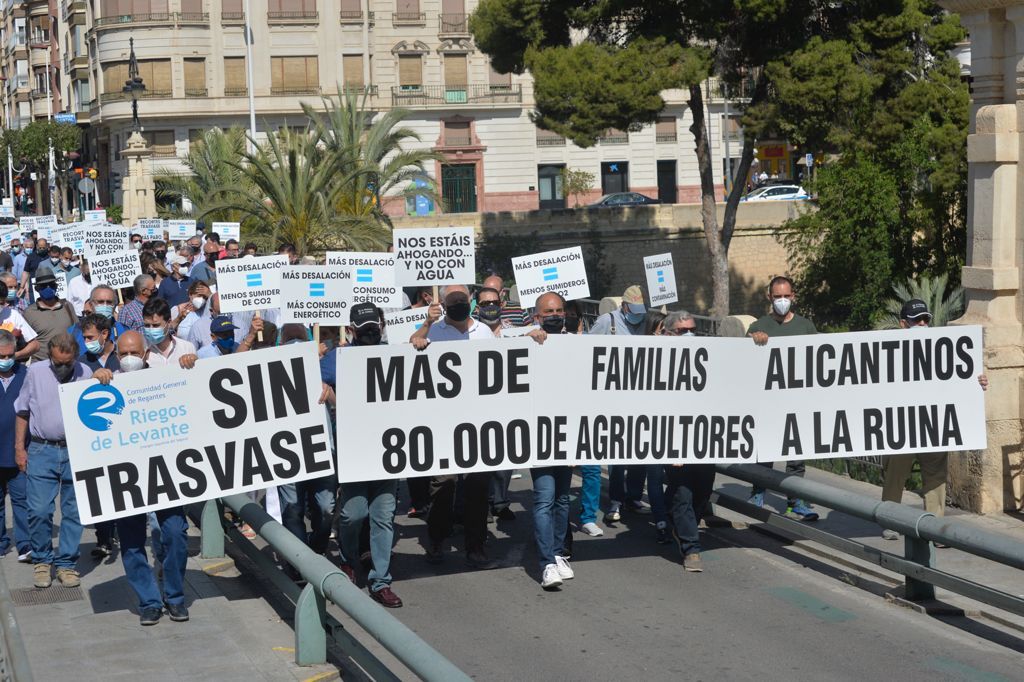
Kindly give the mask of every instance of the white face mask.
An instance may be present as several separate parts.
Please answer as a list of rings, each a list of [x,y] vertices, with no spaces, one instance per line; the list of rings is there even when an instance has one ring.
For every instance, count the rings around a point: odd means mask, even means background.
[[[195,310],[199,310],[205,305],[206,299],[200,296],[198,297],[193,297],[191,300],[192,305]]]
[[[785,317],[791,309],[792,301],[787,298],[780,297],[773,299],[772,304],[773,310],[780,316]]]
[[[142,358],[132,355],[128,355],[119,359],[121,372],[131,372],[140,370],[144,368],[145,363]]]

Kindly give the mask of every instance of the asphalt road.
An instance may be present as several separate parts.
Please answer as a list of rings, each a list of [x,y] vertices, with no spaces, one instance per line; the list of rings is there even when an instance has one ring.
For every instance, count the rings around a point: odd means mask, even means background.
[[[943,622],[886,602],[878,595],[842,582],[831,568],[751,529],[714,528],[705,535],[704,574],[684,574],[675,545],[657,546],[649,516],[629,515],[599,539],[576,534],[572,565],[577,577],[557,592],[541,591],[529,513],[529,474],[513,482],[515,521],[492,526],[488,552],[504,564],[497,571],[475,572],[465,569],[460,535],[454,537],[444,565],[433,566],[424,562],[422,545],[426,530],[424,522],[399,515],[400,534],[393,561],[394,589],[406,606],[391,612],[477,680],[846,680],[885,679],[916,680],[1021,680],[1024,676],[1021,639],[997,636],[968,622]]]

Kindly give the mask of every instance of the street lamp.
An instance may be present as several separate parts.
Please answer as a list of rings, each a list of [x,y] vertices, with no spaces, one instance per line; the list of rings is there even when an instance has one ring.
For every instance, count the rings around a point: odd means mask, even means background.
[[[126,94],[131,95],[132,105],[132,112],[133,130],[138,133],[141,129],[138,114],[138,106],[137,93],[145,91],[145,86],[139,72],[138,62],[134,50],[134,40],[132,36],[130,40],[129,77],[122,90]]]
[[[50,56],[53,39],[53,28],[56,24],[55,17],[48,16],[47,41],[33,44],[32,49],[44,49],[46,61],[45,89],[47,101],[47,121],[52,123],[52,111],[53,107],[51,86],[50,82],[51,76],[51,65]],[[54,201],[54,195],[56,188],[55,163],[52,136],[48,136],[48,174],[47,181],[51,212],[55,212]]]

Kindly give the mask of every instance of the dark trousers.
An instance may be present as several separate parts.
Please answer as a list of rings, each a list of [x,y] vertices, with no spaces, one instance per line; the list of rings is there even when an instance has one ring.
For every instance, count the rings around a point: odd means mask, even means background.
[[[790,461],[785,464],[785,472],[790,475],[795,475],[803,478],[805,474],[805,461]],[[793,507],[798,499],[788,494],[787,499],[787,506]],[[752,494],[764,493],[764,489],[754,486],[752,490]],[[773,468],[773,462],[760,462],[758,464],[767,468]]]
[[[12,544],[20,555],[32,549],[28,534],[28,512],[26,490],[27,475],[16,467],[0,467],[0,557],[9,551]],[[6,499],[7,495],[11,499],[13,535],[13,543],[6,530]]]
[[[489,499],[491,511],[496,514],[505,509],[509,508],[510,504],[508,493],[513,470],[495,471],[491,475],[489,486],[490,488],[490,495]]]
[[[406,482],[409,494],[409,506],[419,511],[423,510],[429,505],[431,496],[431,477],[416,477],[414,478],[408,478]]]
[[[463,489],[464,493],[463,523],[465,530],[465,548],[467,552],[483,550],[486,538],[488,505],[488,491],[492,472],[477,472],[464,475]],[[427,520],[429,537],[432,543],[441,543],[450,533],[452,528],[457,474],[432,477],[430,485],[430,509]]]
[[[676,534],[679,539],[683,555],[701,552],[698,525],[712,492],[716,472],[714,465],[698,464],[687,464],[681,467],[666,466],[664,469],[668,487],[665,498],[671,500],[670,511]]]

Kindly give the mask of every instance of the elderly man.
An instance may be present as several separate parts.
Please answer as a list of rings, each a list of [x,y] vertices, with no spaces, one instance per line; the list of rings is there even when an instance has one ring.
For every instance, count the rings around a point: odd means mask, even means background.
[[[143,318],[142,311],[145,304],[150,298],[156,294],[156,285],[153,277],[145,273],[136,277],[133,281],[134,299],[122,307],[118,320],[127,329],[141,332],[143,325]]]
[[[7,287],[7,294],[5,298],[0,304],[5,303],[18,312],[23,312],[27,306],[26,300],[18,296],[18,281],[16,276],[10,272],[0,273],[0,282],[3,282]]]
[[[27,373],[26,367],[15,359],[17,339],[10,331],[0,329],[0,557],[10,550],[12,543],[6,532],[6,497],[10,496],[13,519],[13,543],[18,554],[18,560],[22,562],[30,560],[31,548],[28,532],[26,494],[26,476],[18,467],[15,460],[15,427],[16,417],[15,404],[24,383]]]
[[[194,265],[190,273],[190,278],[193,280],[203,282],[208,285],[216,283],[216,263],[219,258],[220,246],[216,242],[209,240],[203,245],[202,250],[204,260]]]
[[[158,288],[157,297],[163,299],[172,307],[187,303],[189,299],[188,290],[192,281],[189,275],[190,269],[188,264],[189,260],[182,252],[189,249],[184,247],[180,252],[170,257],[170,276],[163,278]]]
[[[83,311],[87,313],[90,311],[105,318],[109,319],[111,323],[110,336],[111,341],[115,343],[120,334],[126,332],[127,328],[113,318],[117,300],[117,295],[113,288],[106,285],[98,285],[93,288],[89,299],[83,307]],[[76,323],[66,330],[72,335],[80,348],[84,348],[85,342],[80,323]]]
[[[30,365],[22,390],[15,403],[15,459],[19,469],[27,472],[28,522],[34,568],[34,586],[47,589],[52,583],[51,568],[56,565],[58,580],[66,587],[79,586],[80,580],[77,564],[82,533],[60,406],[59,385],[91,378],[95,374],[77,359],[80,347],[68,333],[61,333],[52,338],[47,345],[48,358]],[[54,504],[59,493],[61,500],[61,518],[58,550],[55,556],[52,541]],[[99,370],[95,375],[108,381],[112,374],[107,370]],[[23,445],[29,437],[31,441],[27,448]]]
[[[501,305],[500,320],[502,328],[515,327],[522,327],[531,324],[531,317],[523,308],[508,301],[509,290],[504,286],[504,280],[498,275],[491,275],[484,280],[482,285],[484,289],[490,288],[498,292]]]

